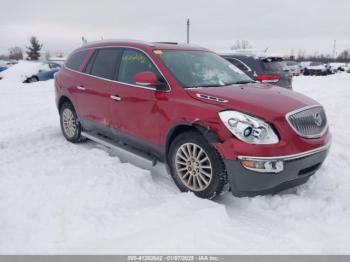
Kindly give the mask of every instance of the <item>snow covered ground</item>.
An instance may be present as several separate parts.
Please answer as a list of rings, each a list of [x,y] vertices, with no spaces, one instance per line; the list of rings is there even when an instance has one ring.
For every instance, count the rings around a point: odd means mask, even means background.
[[[0,80],[0,254],[135,254],[144,253],[258,254],[350,254],[350,131],[350,74],[344,73],[325,77],[295,77],[294,89],[318,100],[325,106],[333,135],[333,144],[328,159],[321,169],[307,184],[279,195],[250,198],[234,198],[229,192],[215,201],[200,199],[189,193],[179,193],[162,164],[152,168],[148,162],[126,152],[113,152],[92,142],[76,145],[66,142],[60,131],[58,115],[54,101],[53,81],[25,84],[11,77]]]

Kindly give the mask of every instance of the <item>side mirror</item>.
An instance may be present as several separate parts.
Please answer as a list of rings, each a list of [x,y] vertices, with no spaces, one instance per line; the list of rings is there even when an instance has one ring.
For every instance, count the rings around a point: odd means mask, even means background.
[[[144,72],[137,73],[132,79],[133,83],[137,84],[138,85],[150,87],[156,87],[157,90],[163,90],[164,88],[164,84],[160,81],[159,80],[155,73],[154,73],[150,71],[142,71]]]

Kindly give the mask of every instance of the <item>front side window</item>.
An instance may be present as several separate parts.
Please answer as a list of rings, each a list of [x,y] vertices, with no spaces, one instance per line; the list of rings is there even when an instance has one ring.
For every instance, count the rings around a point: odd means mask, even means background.
[[[121,53],[121,49],[119,48],[106,48],[104,49],[98,49],[94,54],[90,60],[86,68],[85,72],[88,74],[99,77],[112,80],[115,80],[115,77],[117,68],[118,61],[120,58]]]
[[[148,57],[144,54],[138,50],[126,49],[123,53],[120,65],[119,72],[118,81],[131,84],[136,84],[133,82],[133,78],[136,74],[147,71],[150,71],[154,73],[160,78],[160,74]]]
[[[169,70],[180,84],[185,88],[196,87],[210,87],[230,85],[249,82],[253,82],[250,78],[235,66],[223,58],[213,53],[204,51],[167,50],[163,50],[157,55],[163,63]]]
[[[66,67],[71,69],[74,70],[79,70],[79,68],[82,63],[84,59],[86,54],[87,54],[87,50],[83,50],[85,51],[80,51],[72,54],[68,59],[65,65]]]

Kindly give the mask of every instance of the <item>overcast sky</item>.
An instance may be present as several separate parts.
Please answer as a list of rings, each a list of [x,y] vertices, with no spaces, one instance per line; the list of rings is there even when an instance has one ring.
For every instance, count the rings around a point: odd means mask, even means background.
[[[238,39],[244,39],[249,41],[253,47],[258,49],[267,48],[275,53],[289,54],[292,48],[296,51],[302,49],[309,53],[319,52],[332,53],[334,39],[337,40],[337,52],[350,47],[350,0],[294,0],[290,1],[278,0],[166,0],[56,0],[0,0],[0,53],[6,53],[9,47],[17,45],[23,47],[27,44],[30,36],[35,34],[44,44],[44,50],[49,50],[52,54],[57,51],[70,52],[81,44],[81,37],[84,36],[90,41],[102,38],[120,38],[137,39],[149,41],[169,41],[186,42],[186,18],[191,18],[191,42],[216,50],[228,49]]]

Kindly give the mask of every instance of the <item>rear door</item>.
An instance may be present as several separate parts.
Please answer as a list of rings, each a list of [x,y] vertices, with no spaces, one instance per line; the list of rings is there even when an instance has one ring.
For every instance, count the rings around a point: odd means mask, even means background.
[[[159,118],[159,112],[157,96],[162,91],[157,91],[155,87],[149,86],[142,86],[133,82],[133,77],[138,73],[146,71],[152,71],[163,81],[161,74],[150,59],[146,54],[136,49],[126,48],[122,55],[117,81],[119,83],[113,83],[111,90],[111,97],[115,99],[110,100],[112,120],[112,127],[121,135],[125,135],[124,139],[132,140],[133,143],[143,143],[147,146],[153,146],[159,143],[159,133],[160,135],[158,116]]]
[[[81,121],[85,129],[107,133],[110,126],[110,113],[109,109],[111,88],[112,81],[115,79],[116,72],[122,49],[118,48],[100,48],[102,49],[97,49],[91,57],[85,69],[85,74],[86,74],[81,83],[80,90],[82,94],[78,100],[78,104],[80,111],[80,115]]]

